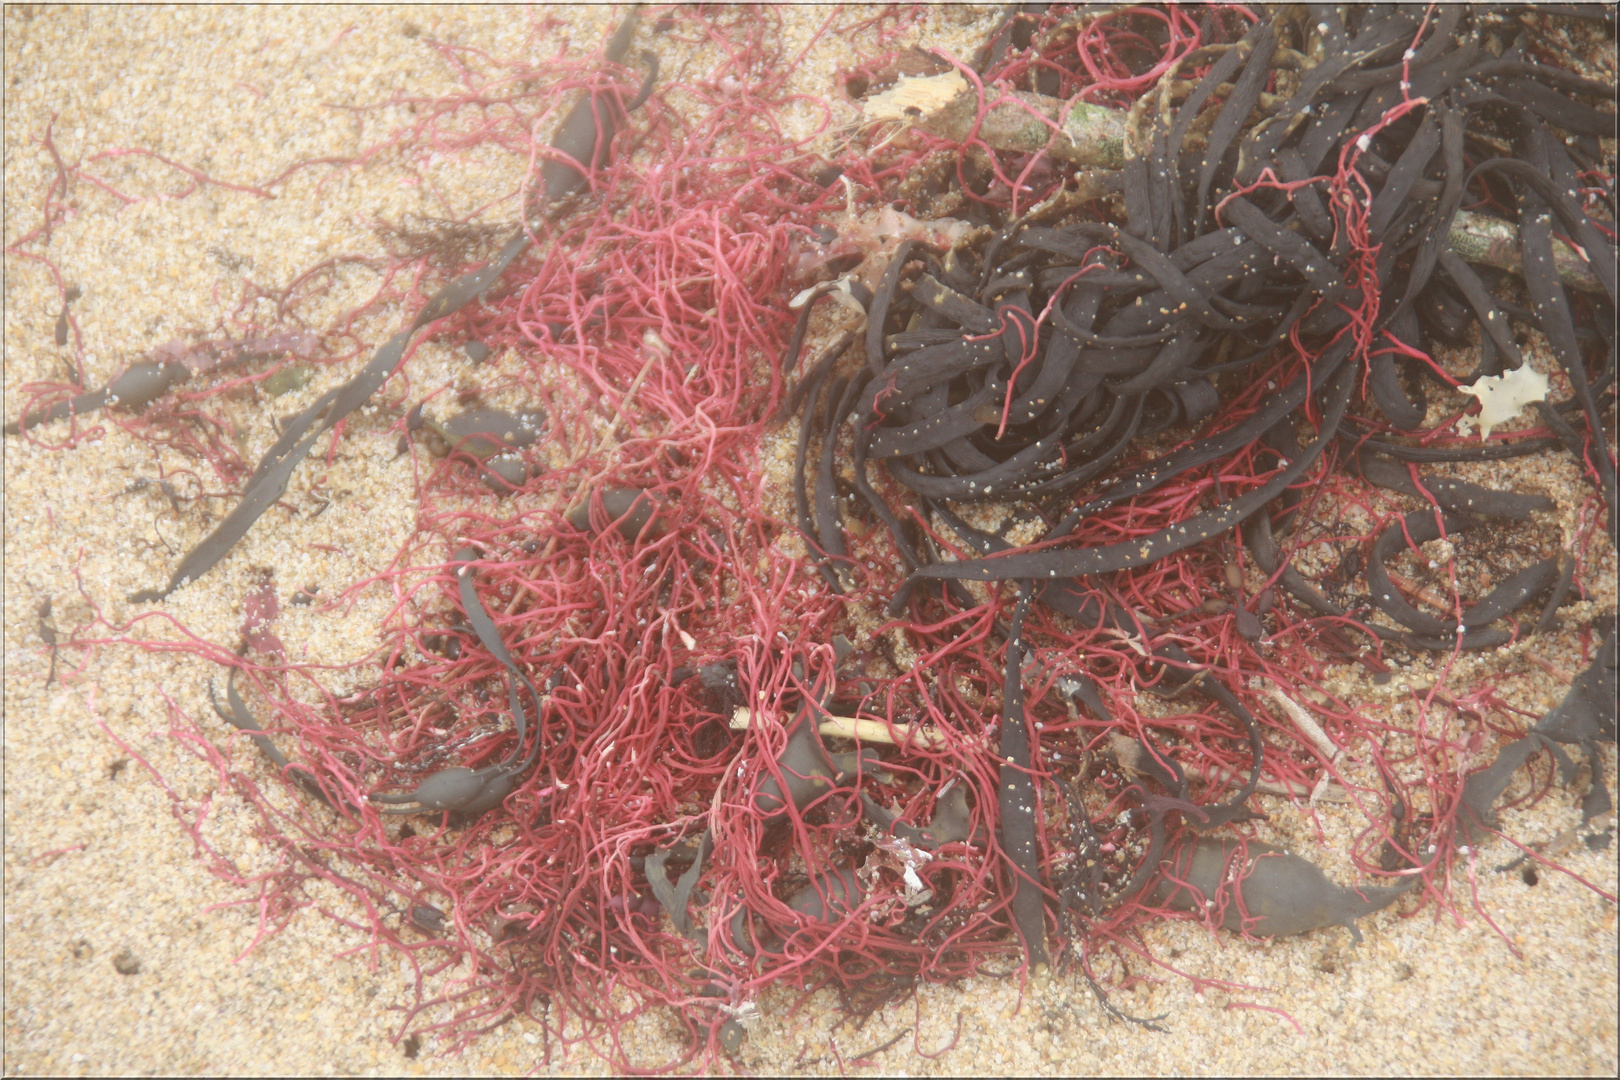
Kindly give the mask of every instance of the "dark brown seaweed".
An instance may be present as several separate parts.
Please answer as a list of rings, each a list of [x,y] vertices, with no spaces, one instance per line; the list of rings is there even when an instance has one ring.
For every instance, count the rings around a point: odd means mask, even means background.
[[[1164,880],[1155,891],[1154,900],[1170,908],[1203,913],[1211,903],[1224,929],[1260,936],[1287,936],[1336,925],[1348,928],[1357,944],[1363,940],[1355,921],[1388,906],[1422,880],[1414,875],[1400,885],[1343,887],[1332,882],[1315,863],[1261,842],[1206,838],[1174,849],[1163,861]]]
[[[531,233],[521,228],[485,268],[460,276],[434,294],[406,327],[381,346],[362,370],[347,384],[327,395],[299,417],[257,467],[236,507],[216,529],[184,558],[164,588],[137,592],[129,598],[133,603],[157,600],[207,572],[244,536],[261,514],[282,495],[293,470],[319,439],[374,394],[395,372],[414,333],[425,326],[451,315],[482,294],[501,277],[531,243]],[[593,96],[578,104],[566,119],[555,144],[567,154],[578,148],[591,161],[606,153],[607,139],[598,140],[598,98]],[[634,30],[635,10],[622,23],[607,49],[609,61],[621,58]],[[580,129],[590,121],[591,148],[582,148]],[[552,193],[548,182],[548,200],[556,202],[563,192]],[[547,166],[562,164],[552,159]]]
[[[190,372],[183,364],[166,362],[143,362],[132,366],[102,389],[78,395],[57,403],[42,412],[25,416],[18,421],[5,424],[4,434],[18,434],[41,424],[72,415],[81,415],[103,407],[117,406],[136,411],[165,393],[169,388],[188,377]]]

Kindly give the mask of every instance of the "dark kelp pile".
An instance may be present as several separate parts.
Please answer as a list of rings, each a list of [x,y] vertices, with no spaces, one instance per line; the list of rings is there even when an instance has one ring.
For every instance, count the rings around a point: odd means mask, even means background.
[[[850,75],[873,94],[905,77],[957,79],[949,124],[920,114],[913,138],[821,159],[784,140],[772,117],[788,103],[772,18],[680,11],[641,29],[626,18],[525,186],[525,221],[496,256],[451,278],[351,381],[309,404],[251,474],[235,510],[140,603],[160,600],[224,559],[317,442],[395,373],[417,333],[464,343],[473,364],[512,366],[548,407],[405,419],[402,445],[446,456],[417,493],[418,532],[385,575],[402,597],[377,686],[314,708],[291,691],[308,672],[243,646],[217,710],[310,798],[289,813],[234,773],[283,856],[256,899],[278,914],[302,906],[305,880],[334,883],[373,912],[370,930],[432,975],[471,956],[479,975],[430,1026],[458,1041],[518,1013],[625,1062],[617,1030],[651,1006],[674,1007],[694,1055],[737,1049],[744,1017],[768,985],[831,986],[856,1010],[932,981],[1048,960],[1080,968],[1142,948],[1130,931],[1168,909],[1259,936],[1345,925],[1405,896],[1441,895],[1448,862],[1484,835],[1516,770],[1546,748],[1570,781],[1578,745],[1593,768],[1582,823],[1608,811],[1601,748],[1614,740],[1615,634],[1605,632],[1564,702],[1470,776],[1449,755],[1447,719],[1420,738],[1329,689],[1329,668],[1507,646],[1551,629],[1582,584],[1583,538],[1548,543],[1545,496],[1481,486],[1446,469],[1563,448],[1593,485],[1613,544],[1614,236],[1611,88],[1561,70],[1511,10],[1309,5],[1266,11],[1172,7],[1016,17],[971,65],[913,53]],[[1260,793],[1353,802],[1369,819],[1357,863],[1390,883],[1345,889],[1304,859],[1243,838]],[[1431,396],[1520,370],[1531,330],[1545,339],[1567,391],[1537,405],[1538,429],[1469,439],[1432,420]],[[919,218],[949,211],[975,227],[963,244],[851,242],[854,210],[895,201]],[[626,69],[632,42],[724,41],[723,69],[679,88],[703,107],[682,117],[665,105],[654,50]],[[768,513],[759,459],[774,416],[798,412],[789,524]],[[185,373],[152,363],[17,426],[159,395]],[[1456,549],[1486,549],[1491,582],[1458,581]],[[821,274],[790,312],[792,260]],[[550,470],[534,451],[552,441],[569,449]],[[568,367],[581,390],[557,385],[544,361]],[[275,714],[262,727],[239,686]],[[1462,703],[1489,712],[1487,687]]]
[[[1120,192],[1123,219],[1095,220],[1057,191],[971,248],[940,252],[902,244],[868,306],[862,365],[847,371],[830,353],[804,375],[803,425],[823,440],[819,459],[801,438],[798,466],[817,496],[800,500],[801,522],[833,584],[850,555],[836,488],[848,487],[852,514],[883,525],[910,572],[890,611],[976,608],[962,581],[1010,581],[1018,600],[1006,629],[1001,785],[1003,842],[1024,898],[1014,909],[1030,956],[1042,955],[1043,921],[1030,775],[1050,777],[1030,748],[1019,669],[1026,609],[1038,603],[1081,628],[1140,633],[1140,616],[1110,599],[1106,575],[1156,564],[1240,528],[1256,564],[1302,608],[1408,649],[1495,648],[1544,628],[1570,592],[1569,556],[1541,558],[1445,617],[1418,610],[1392,581],[1385,562],[1430,540],[1465,537],[1487,521],[1526,521],[1553,503],[1406,468],[1532,454],[1561,441],[1602,491],[1613,541],[1615,491],[1601,404],[1614,390],[1614,253],[1612,187],[1588,187],[1581,178],[1605,173],[1598,137],[1613,134],[1612,89],[1536,61],[1527,38],[1486,47],[1499,24],[1493,11],[1375,6],[1289,8],[1258,21],[1239,41],[1189,50],[1130,111],[1126,165],[1107,186]],[[1381,531],[1366,558],[1366,593],[1348,603],[1330,600],[1291,566],[1271,515],[1298,522],[1302,492],[1339,468],[1427,502]],[[1524,365],[1518,342],[1529,327],[1544,335],[1573,393],[1537,406],[1553,435],[1448,446],[1430,439],[1424,383],[1453,387]],[[1524,304],[1498,298],[1506,271],[1476,267],[1452,243],[1458,213],[1484,196],[1517,234]],[[1248,785],[1222,807],[1194,809],[1176,792],[1188,825],[1207,828],[1248,797],[1264,764],[1254,716],[1181,648],[1141,636],[1174,681],[1191,677],[1241,723],[1254,750]],[[1021,544],[964,520],[964,505],[1034,501],[1049,524]],[[1155,526],[1127,520],[1144,497],[1213,472],[1225,490],[1184,499]],[[1554,230],[1578,244],[1598,289],[1572,300],[1553,265]],[[1591,716],[1572,734],[1601,775],[1599,743],[1613,737],[1613,708],[1580,707]],[[1433,362],[1434,347],[1470,340],[1479,338],[1477,369],[1460,379]],[[1463,796],[1469,815],[1483,817],[1512,767],[1509,760]],[[1587,818],[1610,808],[1600,780],[1586,806]],[[1163,836],[1156,811],[1147,872],[1155,867]],[[882,463],[887,491],[869,482],[867,463]],[[1002,95],[986,89],[978,99],[983,117]],[[1543,739],[1534,734],[1511,759],[1520,763]],[[1138,873],[1115,902],[1146,883]]]

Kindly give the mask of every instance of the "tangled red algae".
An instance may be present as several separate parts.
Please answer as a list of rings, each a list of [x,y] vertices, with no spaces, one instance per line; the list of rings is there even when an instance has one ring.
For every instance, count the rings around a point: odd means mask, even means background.
[[[761,985],[780,978],[888,993],[919,975],[968,975],[1000,934],[992,916],[937,916],[933,942],[921,943],[870,922],[870,904],[838,923],[814,921],[770,950],[757,970],[690,978],[702,958],[661,922],[644,874],[646,857],[713,822],[718,836],[712,888],[768,918],[788,914],[782,899],[849,846],[831,820],[804,822],[803,863],[785,870],[781,839],[756,857],[762,830],[748,796],[781,726],[758,722],[750,734],[728,728],[732,705],[772,701],[829,680],[839,611],[768,512],[761,442],[783,393],[778,361],[790,324],[788,276],[826,194],[805,176],[822,163],[781,132],[774,115],[789,105],[774,16],[682,17],[669,36],[719,46],[731,59],[702,83],[663,83],[584,193],[537,226],[540,244],[495,287],[443,327],[446,338],[478,341],[497,354],[486,392],[518,392],[548,407],[552,465],[510,500],[495,501],[452,459],[421,476],[416,532],[384,574],[349,586],[350,593],[383,581],[397,591],[396,615],[383,628],[386,678],[362,694],[305,705],[291,689],[303,672],[198,643],[190,647],[234,667],[265,727],[296,744],[332,811],[308,800],[288,811],[265,797],[183,717],[176,728],[264,818],[261,838],[282,856],[280,870],[244,879],[220,856],[207,860],[216,874],[253,888],[266,932],[309,903],[306,886],[317,879],[346,892],[368,915],[370,936],[407,954],[417,973],[418,1002],[405,1023],[459,1043],[516,1014],[539,1017],[552,1036],[586,1039],[612,1058],[621,1024],[653,1006],[674,1006],[691,1031],[688,1054],[704,1053],[726,1013],[695,1002],[743,1005]],[[445,766],[483,767],[509,753],[498,668],[466,627],[444,559],[468,545],[480,553],[475,585],[513,658],[544,690],[538,757],[501,808],[470,821],[435,813],[399,824],[366,808],[367,794],[404,790]],[[529,140],[553,94],[602,88],[596,75],[541,68],[513,71],[461,99],[427,103],[421,121],[356,160],[387,150],[407,158],[488,143],[550,155]],[[576,528],[567,513],[594,493],[624,487],[646,490],[659,509],[657,521],[637,538]],[[447,998],[424,1000],[424,982],[470,960],[475,974]],[[968,911],[992,889],[981,855],[960,854],[974,869],[955,906]],[[439,247],[388,268],[383,291],[420,274]],[[726,669],[723,693],[677,673],[719,663]],[[473,104],[493,119],[467,133],[454,122]],[[549,87],[547,97],[499,90],[526,82]],[[678,94],[687,104],[678,115],[663,100]],[[176,812],[202,846],[194,817]],[[141,418],[184,429],[172,416]]]

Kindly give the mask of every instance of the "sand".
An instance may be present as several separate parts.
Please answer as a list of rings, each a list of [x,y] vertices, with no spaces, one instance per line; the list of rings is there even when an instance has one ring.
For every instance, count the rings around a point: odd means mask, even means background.
[[[160,606],[127,604],[127,593],[156,585],[229,504],[211,477],[173,475],[185,458],[151,451],[115,426],[65,452],[4,440],[4,692],[4,1070],[10,1074],[459,1074],[606,1071],[599,1058],[554,1046],[547,1066],[537,1025],[515,1021],[451,1057],[429,1036],[412,1058],[396,1037],[410,989],[398,955],[369,953],[364,935],[309,909],[263,940],[254,895],[219,883],[204,863],[226,857],[246,872],[269,865],[245,806],[188,744],[170,735],[177,716],[195,717],[220,745],[234,746],[205,703],[214,666],[192,656],[108,645],[62,650],[53,683],[35,612],[49,597],[56,627],[99,638],[155,609],[226,650],[235,644],[242,597],[265,565],[286,580],[356,581],[386,562],[410,528],[409,468],[394,461],[385,411],[356,421],[328,475],[332,506],[317,518],[307,475],[220,568]],[[431,192],[382,159],[360,169],[311,168],[291,176],[270,200],[215,186],[175,199],[189,181],[151,159],[88,159],[107,150],[139,146],[236,184],[260,183],[299,159],[348,156],[412,115],[403,98],[430,99],[453,89],[455,74],[433,41],[521,56],[531,15],[508,8],[9,8],[5,8],[5,235],[8,246],[40,223],[40,197],[57,173],[40,141],[49,124],[62,157],[143,200],[129,205],[82,179],[66,195],[72,210],[44,250],[81,295],[68,347],[53,344],[61,293],[42,263],[11,253],[5,259],[4,347],[5,417],[16,416],[18,385],[62,376],[75,349],[93,386],[175,334],[228,321],[246,276],[279,287],[324,257],[378,252],[373,220],[464,212],[512,188],[520,163],[444,161]],[[1047,977],[924,988],[917,1000],[851,1025],[823,1001],[768,995],[736,1067],[749,1071],[936,1073],[1614,1073],[1617,1067],[1616,906],[1565,874],[1495,873],[1515,850],[1494,840],[1457,871],[1455,910],[1368,918],[1360,948],[1340,929],[1258,944],[1179,923],[1149,929],[1152,952],[1185,973],[1242,987],[1198,985],[1167,974],[1117,1002],[1135,1014],[1167,1013],[1165,1035],[1107,1018],[1083,982]],[[368,654],[389,598],[370,591],[341,613],[286,609],[277,631],[312,661],[342,666]],[[1324,811],[1320,844],[1307,815],[1277,799],[1264,799],[1272,830],[1345,880],[1354,819]],[[1503,813],[1507,832],[1543,844],[1578,822],[1571,795],[1558,787],[1537,808]],[[315,325],[369,295],[376,275],[356,266],[305,308]],[[232,414],[249,462],[275,439],[263,399],[247,394]],[[1614,848],[1594,852],[1578,839],[1559,861],[1612,895],[1617,887]],[[667,1026],[654,1018],[630,1032],[630,1057],[650,1065],[673,1056]],[[823,42],[804,64],[803,90],[836,98],[837,47]],[[974,38],[993,13],[934,12],[928,43]],[[1593,606],[1566,614],[1566,626],[1614,613],[1613,553],[1598,558]],[[423,386],[452,378],[466,363],[428,346],[408,374]],[[1563,691],[1554,676],[1516,682],[1524,709],[1543,712]],[[357,359],[272,405],[283,416],[352,374]],[[574,50],[594,44],[613,13],[572,7]],[[354,347],[372,347],[403,321],[398,308],[356,325]],[[1552,665],[1577,670],[1573,633],[1532,645]],[[155,484],[161,465],[187,499],[177,514]],[[402,102],[360,119],[339,107],[398,96]],[[273,787],[267,768],[243,748],[240,766]],[[180,636],[157,617],[137,628],[146,637]],[[1573,527],[1583,493],[1575,486],[1559,521]],[[562,24],[542,35],[549,48],[569,40]],[[312,894],[342,916],[343,898]],[[857,1067],[860,1053],[901,1038]]]

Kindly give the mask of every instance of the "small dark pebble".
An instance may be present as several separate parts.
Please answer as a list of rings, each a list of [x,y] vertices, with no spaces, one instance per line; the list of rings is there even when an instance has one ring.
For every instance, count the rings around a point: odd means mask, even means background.
[[[481,364],[489,357],[490,349],[485,343],[478,341],[468,341],[464,347],[465,353],[474,364]]]
[[[500,494],[509,494],[521,488],[530,476],[529,468],[522,458],[514,455],[503,455],[491,459],[483,463],[480,470],[480,478],[486,487]]]
[[[428,443],[430,450],[439,456],[453,451],[465,458],[487,459],[507,451],[526,447],[533,443],[544,428],[546,418],[543,410],[533,410],[512,414],[501,410],[471,408],[441,421],[425,420],[425,425],[436,437]]]
[[[1606,850],[1611,846],[1613,829],[1606,829],[1602,832],[1590,834],[1585,837],[1585,843],[1591,851],[1601,851]]]
[[[402,1044],[402,1049],[405,1056],[409,1059],[413,1060],[417,1058],[421,1047],[421,1038],[417,1035],[413,1034],[405,1039]]]
[[[118,973],[126,976],[135,975],[141,971],[141,965],[139,961],[130,950],[126,948],[117,953],[112,960],[113,966]]]
[[[56,321],[54,329],[54,341],[56,346],[61,347],[67,344],[69,337],[70,326],[68,318],[68,311],[69,305],[81,296],[81,291],[77,285],[70,287],[65,291],[62,308]]]
[[[445,914],[435,906],[422,904],[412,906],[410,913],[411,922],[420,929],[432,933],[437,933],[443,930]]]
[[[746,1037],[746,1032],[742,1025],[734,1019],[728,1019],[721,1024],[718,1033],[721,1044],[727,1053],[734,1054],[741,1048]]]
[[[87,959],[93,955],[94,949],[90,942],[86,939],[80,938],[69,943],[68,948],[69,953],[74,959],[81,960]]]
[[[637,488],[612,488],[601,493],[600,498],[604,515],[610,523],[616,523],[618,532],[627,540],[635,541],[652,521],[656,510],[656,504],[644,490]],[[571,509],[567,516],[568,522],[578,531],[591,531],[590,498]],[[653,531],[658,531],[658,526],[654,522]]]
[[[318,590],[318,586],[306,586],[295,593],[289,601],[291,605],[298,606],[307,606],[312,603]]]
[[[1521,880],[1528,886],[1536,886],[1539,882],[1539,876],[1535,868],[1531,866],[1527,866],[1521,872]]]

